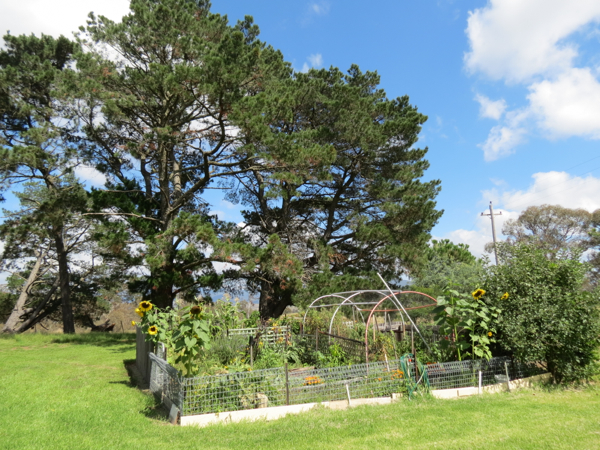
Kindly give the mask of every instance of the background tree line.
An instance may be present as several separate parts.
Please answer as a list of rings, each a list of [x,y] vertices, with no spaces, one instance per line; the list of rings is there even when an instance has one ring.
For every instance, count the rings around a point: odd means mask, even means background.
[[[440,182],[420,180],[429,164],[424,158],[427,150],[415,147],[425,117],[404,97],[389,99],[380,87],[378,75],[352,66],[346,74],[335,68],[296,73],[277,50],[258,39],[259,31],[250,16],[232,26],[224,16],[211,12],[208,0],[132,0],[129,14],[118,23],[92,14],[74,41],[63,37],[6,35],[0,57],[0,175],[2,190],[16,195],[21,207],[6,212],[1,231],[4,269],[13,271],[1,303],[6,319],[5,331],[23,331],[46,317],[61,318],[65,333],[74,332],[76,322],[88,321],[113,298],[137,296],[162,307],[171,306],[176,297],[190,300],[226,287],[246,290],[259,295],[261,318],[276,317],[288,306],[320,293],[371,286],[377,272],[396,282],[422,264],[432,228],[442,213],[434,208]],[[224,189],[229,200],[243,206],[244,225],[229,224],[210,214],[207,189]],[[79,169],[92,167],[107,178],[104,187],[90,188],[75,175]]]

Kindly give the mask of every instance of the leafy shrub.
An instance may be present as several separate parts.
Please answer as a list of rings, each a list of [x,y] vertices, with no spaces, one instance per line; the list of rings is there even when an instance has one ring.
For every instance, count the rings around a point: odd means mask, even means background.
[[[586,266],[576,253],[562,259],[548,260],[543,251],[524,244],[509,246],[499,244],[499,255],[503,264],[491,268],[485,284],[490,294],[488,298],[502,310],[498,320],[498,340],[501,347],[523,362],[538,362],[544,365],[558,383],[589,379],[596,368],[594,353],[600,343],[600,304],[598,292],[584,290]]]

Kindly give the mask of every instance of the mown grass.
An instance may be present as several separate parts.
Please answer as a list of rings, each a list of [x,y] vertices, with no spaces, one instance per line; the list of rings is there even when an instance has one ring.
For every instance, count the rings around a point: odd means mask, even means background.
[[[134,334],[88,334],[73,336],[31,335],[0,338],[0,449],[247,449],[396,448],[413,449],[596,449],[600,448],[600,390],[592,387],[578,390],[540,389],[454,400],[423,399],[384,406],[360,407],[345,411],[318,410],[276,421],[212,426],[204,429],[170,426],[157,412],[155,401],[131,385],[123,362],[135,358]]]

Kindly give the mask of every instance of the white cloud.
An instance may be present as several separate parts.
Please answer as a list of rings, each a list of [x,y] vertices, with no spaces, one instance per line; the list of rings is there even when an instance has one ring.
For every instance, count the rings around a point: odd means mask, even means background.
[[[323,59],[321,54],[320,53],[318,54],[312,54],[307,58],[311,64],[312,67],[321,67],[323,64]]]
[[[129,11],[129,0],[105,0],[101,2],[93,0],[80,0],[76,1],[64,0],[58,0],[50,2],[45,0],[23,0],[15,2],[4,1],[2,5],[2,14],[0,14],[0,32],[3,36],[8,29],[12,35],[29,34],[33,33],[38,35],[42,33],[57,36],[62,34],[70,38],[73,31],[77,31],[78,27],[85,24],[89,12],[94,11],[96,15],[104,15],[113,20],[117,21]]]
[[[329,3],[325,2],[322,2],[318,3],[311,3],[310,6],[310,11],[317,15],[324,15],[328,13],[330,8],[330,7]]]
[[[461,243],[468,244],[470,250],[475,256],[479,257],[485,254],[485,245],[493,241],[492,234],[492,230],[490,217],[479,213],[475,218],[475,229],[472,230],[460,229],[449,232],[443,237],[449,239],[455,243]],[[518,212],[495,208],[494,211],[495,214],[494,219],[497,239],[500,240],[502,237],[501,233],[502,227],[507,220],[517,218],[519,214]],[[490,214],[488,209],[482,210],[481,213]]]
[[[513,128],[511,127],[498,125],[492,128],[485,143],[478,145],[484,150],[484,159],[487,161],[493,161],[500,158],[514,153],[514,148],[518,145],[523,142],[526,131],[524,128],[519,127]]]
[[[217,216],[219,220],[225,220],[225,219],[227,215],[224,211],[218,210],[211,210],[209,214],[214,216],[215,215]]]
[[[574,136],[596,139],[600,139],[600,84],[591,67],[575,67],[575,63],[582,64],[576,40],[593,39],[596,30],[589,31],[589,25],[600,23],[600,2],[593,0],[568,1],[564,0],[490,0],[486,6],[471,12],[466,31],[471,49],[464,58],[466,68],[472,73],[481,73],[493,79],[528,85],[529,93],[527,97],[528,105],[516,111],[506,113],[506,104],[493,102],[486,97],[479,95],[475,98],[480,104],[480,116],[498,119],[505,114],[505,122],[492,128],[486,142],[480,145],[488,162],[513,153],[518,145],[523,142],[524,136],[536,129],[545,139]],[[576,35],[587,26],[589,32]]]
[[[537,74],[551,75],[570,67],[578,53],[577,46],[572,43],[564,42],[566,38],[589,23],[600,20],[600,3],[596,0],[526,0],[491,0],[488,5],[471,12],[466,31],[471,49],[464,57],[467,69],[472,72],[481,72],[493,79],[505,79],[510,82],[518,82],[527,81]]]
[[[75,175],[83,182],[93,186],[104,186],[107,181],[105,175],[100,172],[92,167],[88,166],[75,166],[74,171]]]
[[[301,72],[305,73],[309,71],[311,67],[312,68],[319,68],[323,66],[323,59],[322,54],[318,53],[316,54],[312,54],[307,57],[308,63],[306,61],[303,65]]]
[[[449,233],[444,237],[449,239],[456,244],[461,243],[469,245],[469,249],[475,256],[480,257],[485,253],[484,248],[486,243],[491,242],[491,234],[486,234],[479,230],[471,230],[459,229]]]
[[[600,208],[600,197],[598,193],[600,189],[600,179],[592,176],[583,177],[573,176],[565,172],[552,171],[532,174],[533,184],[526,190],[498,192],[494,191],[483,192],[484,196],[497,198],[499,203],[505,208],[519,212],[530,206],[547,204],[558,205],[569,208],[582,208],[591,211]]]
[[[489,118],[499,120],[506,109],[507,105],[504,99],[493,101],[487,97],[478,93],[475,98],[480,105],[480,116],[485,118]]]
[[[537,118],[539,126],[555,137],[581,136],[600,139],[600,84],[589,68],[580,69],[574,68],[558,76],[554,81],[546,80],[533,84],[529,87],[530,93],[528,97],[532,111]]]
[[[220,203],[220,204],[224,206],[228,209],[234,209],[238,208],[238,206],[230,202],[225,200],[221,200]]]
[[[240,270],[240,266],[229,263],[217,262],[212,262],[213,267],[217,274],[221,274],[225,271],[230,270]]]

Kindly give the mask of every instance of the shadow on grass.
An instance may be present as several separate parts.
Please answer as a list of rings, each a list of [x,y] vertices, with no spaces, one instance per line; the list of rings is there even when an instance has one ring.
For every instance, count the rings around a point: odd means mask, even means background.
[[[127,381],[113,381],[108,383],[115,384],[122,384],[130,388],[139,390],[150,397],[152,400],[152,404],[140,411],[143,414],[148,418],[169,424],[169,412],[166,408],[149,390],[149,386],[137,369],[135,359],[127,359],[122,361],[130,379]]]
[[[80,345],[90,345],[104,347],[121,347],[113,351],[120,352],[125,352],[131,350],[130,346],[135,345],[136,339],[135,333],[117,333],[91,332],[90,333],[80,334],[61,335],[50,341],[53,343],[64,343]]]

